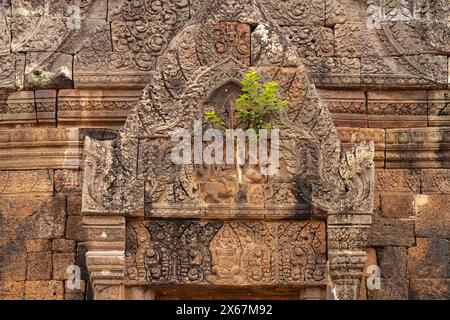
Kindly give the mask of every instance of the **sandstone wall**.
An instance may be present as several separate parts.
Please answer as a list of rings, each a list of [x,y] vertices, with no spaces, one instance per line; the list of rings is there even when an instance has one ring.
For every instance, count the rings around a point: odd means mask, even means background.
[[[94,0],[81,2],[74,0],[10,0],[2,9],[0,24],[0,299],[83,299],[87,297],[83,236],[81,232],[81,196],[82,144],[88,128],[120,128],[134,104],[168,42],[195,12],[202,1],[165,1]],[[266,7],[294,44],[322,98],[329,106],[342,139],[346,145],[365,140],[374,140],[376,147],[376,171],[375,222],[369,240],[370,263],[381,266],[382,290],[363,290],[361,297],[371,299],[449,299],[450,181],[450,96],[449,75],[450,39],[450,0],[391,1],[337,0],[264,0]],[[82,289],[73,291],[65,287],[66,267],[77,264],[82,270]],[[80,4],[80,25],[67,8],[72,4]]]

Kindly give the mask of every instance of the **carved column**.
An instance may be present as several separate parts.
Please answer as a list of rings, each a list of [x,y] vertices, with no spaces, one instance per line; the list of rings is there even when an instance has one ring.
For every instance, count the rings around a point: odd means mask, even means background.
[[[123,299],[125,294],[123,285],[125,262],[125,217],[97,216],[85,216],[83,219],[83,231],[86,242],[87,240],[88,251],[86,254],[86,261],[95,300],[118,300]]]
[[[328,251],[329,267],[332,284],[332,290],[333,298],[337,300],[354,300],[358,299],[361,280],[365,263],[367,258],[364,248],[366,247],[368,231],[372,223],[372,214],[343,214],[330,215],[328,218],[327,230],[328,234]]]

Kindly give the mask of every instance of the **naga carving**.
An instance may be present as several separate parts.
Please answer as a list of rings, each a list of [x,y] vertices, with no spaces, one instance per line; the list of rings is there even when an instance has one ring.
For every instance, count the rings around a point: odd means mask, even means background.
[[[348,151],[343,148],[327,108],[321,101],[300,60],[259,0],[212,0],[205,2],[168,45],[155,70],[150,72],[150,80],[141,98],[114,140],[104,140],[87,136],[85,143],[85,164],[83,194],[83,211],[85,215],[117,215],[129,218],[149,218],[152,222],[128,222],[126,258],[127,284],[213,284],[217,285],[322,284],[326,281],[326,260],[325,225],[320,222],[236,222],[235,218],[251,219],[272,217],[295,218],[302,209],[310,213],[312,208],[318,208],[333,216],[365,216],[365,221],[344,222],[346,227],[364,231],[371,222],[373,188],[373,143],[361,143]],[[228,128],[240,127],[234,121],[231,103],[240,88],[238,84],[249,70],[256,70],[265,81],[273,80],[280,84],[281,94],[289,103],[288,108],[277,113],[271,121],[279,131],[280,158],[278,175],[261,175],[262,164],[194,164],[180,165],[172,162],[171,153],[175,145],[171,138],[173,131],[183,129],[195,138],[195,126],[202,123],[204,113],[212,107],[227,118]],[[362,240],[348,243],[347,249],[362,257],[350,273],[351,290],[358,288],[357,280],[362,270],[359,262],[366,258],[361,252]],[[333,272],[333,277],[346,284],[336,288],[336,297],[348,297],[348,287],[340,272]],[[344,253],[337,244],[327,249],[338,258],[332,268],[340,269],[339,259]],[[341,226],[335,218],[327,226],[328,233],[337,232]],[[205,222],[188,220],[168,221],[163,218],[206,218]]]

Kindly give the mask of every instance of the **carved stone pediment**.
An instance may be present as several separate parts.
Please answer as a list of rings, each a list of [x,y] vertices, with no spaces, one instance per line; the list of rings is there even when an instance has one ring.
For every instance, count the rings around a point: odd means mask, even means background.
[[[314,238],[305,230],[319,222],[291,224],[296,231],[286,231],[291,228],[289,223],[257,223],[252,226],[237,222],[224,223],[224,219],[308,218],[313,207],[323,210],[331,216],[345,214],[345,219],[335,219],[337,225],[333,232],[361,225],[364,230],[371,222],[373,187],[373,143],[362,143],[350,150],[343,150],[328,109],[321,101],[300,60],[259,1],[229,0],[212,0],[206,2],[167,47],[139,102],[114,140],[86,138],[83,198],[83,215],[111,216],[116,215],[131,218],[164,219],[160,222],[129,224],[127,257],[128,281],[141,283],[189,283],[199,281],[203,284],[253,283],[292,284],[308,284],[306,278],[298,278],[299,269],[289,262],[293,274],[285,278],[278,269],[251,271],[259,263],[244,260],[250,257],[244,253],[252,248],[262,254],[254,259],[273,259],[274,265],[282,265],[288,257],[298,254],[310,258],[306,248],[315,247]],[[271,121],[279,131],[280,162],[277,175],[261,175],[262,164],[229,165],[175,164],[170,156],[175,145],[170,136],[176,130],[183,129],[195,137],[194,128],[211,105],[225,118],[228,127],[233,127],[233,102],[244,74],[251,70],[257,71],[265,81],[273,80],[280,84],[282,98],[289,100],[289,106],[275,115]],[[348,255],[328,243],[329,251],[338,263],[337,270],[349,263],[358,271],[365,258],[363,247],[364,231],[347,233],[350,240],[333,237],[333,241],[350,241],[354,256],[347,262]],[[164,218],[178,219],[185,218],[220,219],[216,222],[188,224],[195,230],[189,235],[204,239],[190,244],[167,242],[163,239],[183,239],[179,229],[183,223],[167,222]],[[345,281],[339,283],[342,298],[348,296],[347,287],[356,288],[359,272],[344,274]],[[295,244],[288,253],[279,252],[283,234],[284,230]],[[253,281],[248,272],[264,273],[262,279]],[[179,256],[187,252],[178,249],[187,244],[194,256]],[[258,239],[256,230],[262,230],[267,239]],[[321,276],[325,274],[323,262],[321,257],[319,267]],[[190,278],[193,274],[199,276],[200,271],[204,273],[201,280]],[[295,242],[297,230],[304,243]],[[278,244],[271,247],[270,237]],[[310,280],[323,285],[322,279]],[[267,247],[255,248],[263,243]],[[242,14],[243,10],[252,14]],[[325,248],[323,241],[320,250]]]

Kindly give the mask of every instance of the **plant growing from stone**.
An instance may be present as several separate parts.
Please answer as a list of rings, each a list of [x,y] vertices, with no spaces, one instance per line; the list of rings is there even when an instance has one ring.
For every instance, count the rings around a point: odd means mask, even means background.
[[[262,129],[270,129],[274,127],[270,122],[273,115],[287,107],[288,101],[279,99],[279,86],[277,82],[273,81],[265,83],[261,83],[261,76],[255,71],[250,71],[244,75],[242,82],[242,94],[236,100],[235,110],[237,111],[238,125],[243,124],[246,129],[254,129],[257,133]],[[220,129],[225,129],[225,122],[217,114],[214,109],[205,113],[205,121],[215,128]]]

